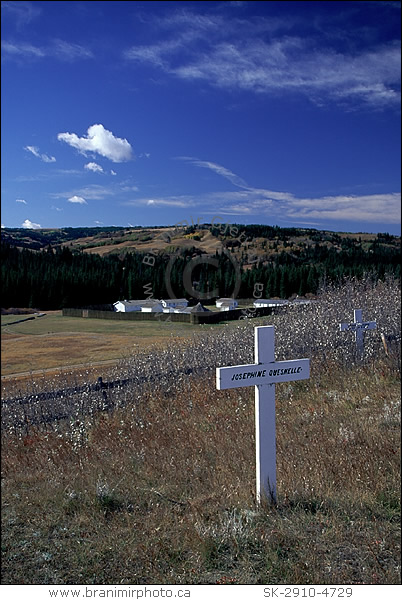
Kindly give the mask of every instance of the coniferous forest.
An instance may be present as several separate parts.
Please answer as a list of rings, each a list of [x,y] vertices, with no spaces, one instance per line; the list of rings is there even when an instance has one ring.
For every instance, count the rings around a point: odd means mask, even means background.
[[[173,295],[192,299],[184,284],[183,273],[190,261],[200,258],[191,270],[191,281],[194,289],[205,294],[217,291],[220,297],[232,296],[237,285],[237,298],[252,298],[258,283],[259,297],[274,297],[287,298],[294,294],[303,295],[316,293],[322,282],[339,282],[345,277],[361,278],[368,273],[378,280],[388,275],[400,278],[400,253],[397,238],[381,233],[372,241],[364,244],[350,238],[333,235],[337,244],[323,244],[321,232],[309,231],[309,244],[302,244],[289,250],[290,238],[297,230],[288,230],[266,226],[242,226],[244,244],[214,227],[208,230],[221,239],[224,252],[216,251],[209,262],[201,260],[205,253],[195,246],[189,246],[170,252],[154,252],[150,255],[143,252],[134,250],[102,256],[64,245],[48,245],[37,249],[21,247],[6,235],[2,236],[1,251],[2,306],[36,308],[42,310],[54,310],[66,307],[83,307],[109,305],[120,299],[164,298]],[[256,237],[277,251],[250,261],[250,254],[255,248]],[[194,228],[189,227],[184,233],[194,238]]]

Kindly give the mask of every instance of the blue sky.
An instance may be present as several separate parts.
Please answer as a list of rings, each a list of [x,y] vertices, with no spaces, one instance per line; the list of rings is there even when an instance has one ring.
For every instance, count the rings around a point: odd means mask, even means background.
[[[182,221],[206,222],[255,223],[345,231],[388,232],[400,235],[400,2],[285,2],[200,2],[124,2],[2,1],[2,227],[28,227],[172,225]]]

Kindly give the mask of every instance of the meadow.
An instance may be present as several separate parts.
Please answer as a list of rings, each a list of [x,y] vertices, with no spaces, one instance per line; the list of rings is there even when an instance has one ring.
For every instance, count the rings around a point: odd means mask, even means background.
[[[132,352],[147,348],[151,345],[161,346],[168,344],[172,336],[179,339],[185,339],[198,330],[196,326],[185,323],[171,323],[167,325],[157,321],[151,322],[110,321],[106,320],[63,317],[61,311],[49,311],[43,316],[28,320],[29,315],[1,315],[2,333],[2,342],[1,365],[2,377],[16,379],[18,375],[36,373],[47,370],[68,369],[73,367],[103,364],[103,372],[105,363],[114,364]]]
[[[113,409],[94,412],[44,426],[2,431],[2,571],[4,584],[400,584],[400,290],[396,281],[347,281],[343,287],[321,289],[319,304],[292,310],[259,323],[276,324],[276,359],[309,357],[312,363],[310,380],[277,385],[277,438],[278,504],[255,506],[254,389],[215,390],[215,366],[253,362],[253,319],[199,333],[184,340],[171,338],[169,344],[126,355],[114,369],[119,376],[162,373],[162,377],[113,391]],[[377,331],[365,334],[365,358],[361,362],[356,355],[352,334],[339,331],[339,323],[352,320],[354,308],[362,308],[365,319],[377,321]],[[384,333],[391,342],[386,355],[379,333]],[[84,402],[96,404],[95,394]]]

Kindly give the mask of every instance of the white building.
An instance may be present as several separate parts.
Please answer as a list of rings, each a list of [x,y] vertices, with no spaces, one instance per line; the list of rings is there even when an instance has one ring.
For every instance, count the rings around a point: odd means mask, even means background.
[[[118,301],[113,304],[115,312],[126,312],[141,311],[141,303],[144,301],[138,300],[133,300],[129,301],[126,300],[122,301]]]
[[[113,304],[114,308],[116,312],[162,312],[163,308],[161,303],[159,300],[147,299],[142,300],[118,301]]]
[[[289,300],[275,299],[258,299],[253,302],[254,307],[257,308],[264,308],[268,307],[272,308],[289,304]]]
[[[150,300],[146,300],[142,301],[141,310],[141,312],[163,312],[163,307],[160,301],[159,300],[155,300],[149,299]]]
[[[188,305],[188,300],[184,298],[180,298],[178,299],[175,298],[171,299],[163,299],[160,301],[163,307],[163,309],[169,309],[186,308]],[[169,312],[169,310],[165,310],[164,312]]]
[[[220,309],[222,311],[227,311],[236,309],[238,306],[238,301],[232,298],[221,298],[216,300],[216,307]]]

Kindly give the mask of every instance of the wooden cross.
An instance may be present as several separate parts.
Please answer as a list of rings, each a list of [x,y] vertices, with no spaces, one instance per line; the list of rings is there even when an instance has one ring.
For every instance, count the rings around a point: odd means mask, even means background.
[[[257,503],[261,504],[262,497],[276,504],[276,435],[275,412],[275,383],[306,379],[309,378],[310,364],[309,359],[292,360],[275,362],[275,326],[261,326],[255,328],[255,364],[216,368],[217,389],[225,389],[250,386],[255,386],[256,462],[256,493]]]
[[[364,359],[363,358],[364,352],[364,331],[371,330],[376,328],[376,321],[368,322],[363,322],[362,311],[361,309],[354,309],[354,322],[349,324],[345,323],[340,323],[340,331],[351,331],[355,332],[355,338],[357,350],[357,354],[360,360]]]

